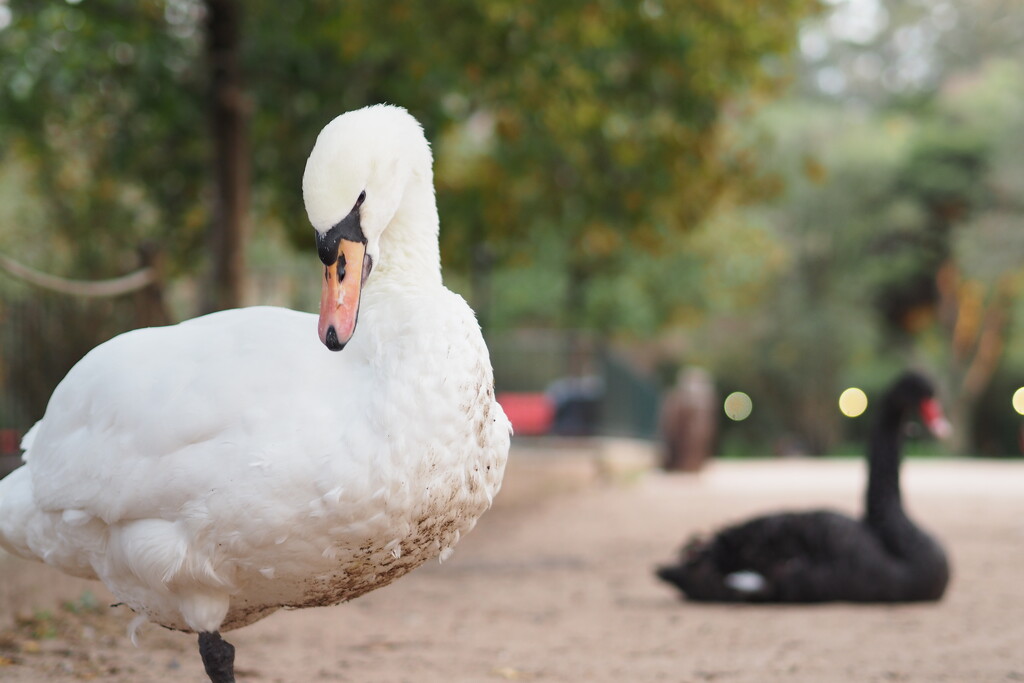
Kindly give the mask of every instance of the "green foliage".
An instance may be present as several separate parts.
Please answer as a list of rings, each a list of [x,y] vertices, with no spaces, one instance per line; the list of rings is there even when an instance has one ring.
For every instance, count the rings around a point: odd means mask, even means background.
[[[146,240],[160,240],[176,264],[193,255],[207,223],[201,197],[206,149],[197,65],[197,37],[189,18],[175,13],[189,3],[103,1],[78,3],[23,3],[12,6],[13,23],[0,32],[0,136],[6,143],[0,151],[4,163],[19,163],[30,172],[46,215],[34,232],[51,244],[44,261],[35,264],[71,277],[108,277],[137,267],[136,248]]]
[[[722,322],[716,310],[692,337],[702,340],[705,357],[723,383],[750,392],[757,407],[751,425],[730,426],[730,443],[740,450],[739,433],[754,439],[772,429],[794,434],[813,451],[826,451],[858,427],[835,412],[835,399],[846,385],[878,390],[906,365],[925,366],[936,379],[970,451],[1015,451],[1019,418],[1009,410],[1010,388],[1024,383],[1024,364],[1019,349],[1024,281],[1024,232],[1020,230],[1024,184],[1024,105],[1024,72],[1018,64],[996,59],[944,89],[922,106],[874,108],[793,98],[768,108],[757,121],[776,142],[773,170],[785,179],[785,190],[775,201],[748,211],[769,225],[768,240],[785,253],[787,267],[761,282],[762,300],[751,308],[736,342],[721,334]],[[977,406],[962,384],[969,375],[985,376],[971,367],[977,348],[969,331],[980,328],[1004,306],[1009,308],[1006,330],[992,329],[988,354],[1007,350],[991,388],[975,378],[973,391],[983,391]],[[958,278],[947,282],[942,307],[937,277],[941,267]],[[954,349],[952,328],[960,345]]]
[[[59,633],[57,619],[53,612],[46,610],[36,610],[32,615],[28,615],[16,617],[16,625],[18,630],[33,639],[40,640],[48,640],[55,639]]]
[[[250,104],[256,229],[277,222],[304,248],[309,241],[298,189],[305,157],[318,130],[336,114],[382,100],[402,104],[420,118],[435,143],[446,263],[466,270],[483,242],[497,258],[533,257],[540,235],[554,235],[563,264],[586,276],[617,272],[630,250],[660,250],[707,215],[722,194],[753,192],[756,175],[752,154],[740,148],[727,149],[720,138],[723,109],[740,91],[766,91],[780,82],[763,64],[789,52],[797,20],[814,6],[813,0],[743,1],[583,0],[562,3],[452,0],[442,3],[402,0],[384,6],[370,0],[282,3],[257,0],[244,3],[243,58]],[[72,275],[96,277],[134,267],[134,249],[145,240],[160,241],[169,253],[173,272],[193,271],[202,260],[201,239],[211,216],[203,193],[211,187],[203,101],[207,82],[201,47],[203,7],[194,0],[92,0],[81,3],[26,3],[12,7],[13,23],[0,33],[0,128],[9,142],[5,155],[26,164],[48,206],[46,229],[60,259],[38,265]]]
[[[65,601],[61,607],[66,612],[74,614],[99,613],[103,612],[103,607],[91,590],[83,590],[78,599]]]
[[[806,0],[773,3],[739,2],[577,1],[560,3],[452,0],[444,3],[392,2],[383,10],[378,3],[367,0],[342,3],[248,3],[249,64],[259,63],[261,78],[253,80],[257,180],[273,194],[272,206],[279,217],[301,215],[293,178],[298,178],[313,135],[333,114],[380,100],[403,104],[421,119],[435,145],[446,264],[468,269],[476,245],[486,241],[501,260],[523,253],[533,256],[538,233],[557,234],[563,256],[590,270],[604,266],[625,248],[658,249],[701,219],[724,191],[741,187],[752,176],[751,159],[741,154],[723,154],[717,134],[724,104],[741,90],[773,84],[761,60],[788,52],[797,19],[813,5]],[[293,219],[287,226],[304,246],[309,230]]]

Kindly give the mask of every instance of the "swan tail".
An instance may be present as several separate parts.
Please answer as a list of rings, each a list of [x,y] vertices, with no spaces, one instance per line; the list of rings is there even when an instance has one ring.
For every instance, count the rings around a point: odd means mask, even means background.
[[[37,513],[32,494],[31,479],[27,467],[23,467],[17,469],[0,481],[0,547],[15,555],[28,559],[41,559],[32,551],[29,541],[30,532]]]
[[[22,465],[0,480],[0,548],[25,559],[43,560],[38,553],[34,552],[30,539],[34,534],[44,530],[46,524],[35,501],[32,479],[27,465]],[[22,438],[20,446],[23,452],[22,460],[27,463],[31,446],[39,429],[41,421],[35,424]]]
[[[0,480],[0,547],[13,554],[30,559],[38,559],[32,552],[29,546],[27,537],[29,524],[35,506],[32,494],[32,483],[27,467],[21,466]],[[22,438],[20,447],[24,452],[21,459],[27,462],[28,452],[41,423],[37,422]]]
[[[656,572],[659,578],[675,586],[690,600],[705,602],[756,602],[765,600],[772,589],[769,580],[755,569],[735,567],[730,558],[722,555],[728,550],[718,538],[707,540],[693,538],[682,549],[678,564],[660,567]]]
[[[42,510],[36,502],[29,465],[19,468],[0,481],[0,548],[22,558],[44,562],[74,576],[90,579],[98,578],[88,559],[90,546],[102,542],[101,523],[86,512],[73,509],[54,511]]]
[[[31,448],[33,442],[42,422],[41,419],[32,426],[24,435],[20,443],[21,450],[25,452],[23,458],[27,458],[28,452]]]
[[[678,563],[660,567],[655,571],[658,578],[674,586],[684,594],[687,599],[697,601],[736,601],[736,592],[727,585],[726,578],[720,570],[715,559],[714,540],[708,541],[693,537],[682,549]]]

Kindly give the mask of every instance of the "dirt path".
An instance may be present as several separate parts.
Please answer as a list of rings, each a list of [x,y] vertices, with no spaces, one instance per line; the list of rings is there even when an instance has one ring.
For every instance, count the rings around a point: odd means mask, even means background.
[[[904,492],[912,514],[945,542],[954,562],[954,582],[940,604],[886,607],[841,605],[802,607],[699,606],[680,602],[669,588],[652,579],[651,567],[672,558],[683,537],[760,511],[826,505],[850,512],[858,510],[863,468],[858,461],[718,463],[699,476],[649,474],[630,482],[596,485],[594,474],[578,464],[547,466],[525,457],[510,470],[507,493],[445,565],[430,564],[387,588],[339,607],[278,614],[228,637],[238,648],[239,681],[318,681],[450,683],[514,680],[546,682],[720,681],[729,683],[936,682],[1024,681],[1024,463],[912,461],[904,471]],[[39,609],[50,610],[0,633],[0,681],[205,681],[192,637],[146,626],[136,649],[123,634],[132,615],[102,607],[109,599],[94,583],[71,581],[40,565],[1,558],[0,625]],[[83,588],[92,588],[100,608],[93,608]],[[73,611],[59,607],[61,600],[72,600]]]

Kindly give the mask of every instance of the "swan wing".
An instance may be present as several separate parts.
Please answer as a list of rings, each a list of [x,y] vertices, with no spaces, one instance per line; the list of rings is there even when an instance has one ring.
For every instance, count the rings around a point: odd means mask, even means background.
[[[249,308],[210,315],[170,327],[142,329],[123,334],[94,349],[74,367],[54,393],[25,456],[31,472],[36,505],[44,511],[78,510],[112,524],[122,520],[149,518],[173,519],[197,499],[232,486],[242,472],[248,482],[257,477],[260,463],[284,454],[263,451],[285,442],[300,454],[324,448],[326,439],[315,429],[306,429],[327,414],[328,382],[314,364],[330,354],[315,341],[316,317],[276,308]],[[301,385],[302,391],[289,392],[287,387]],[[301,459],[289,463],[299,468]]]

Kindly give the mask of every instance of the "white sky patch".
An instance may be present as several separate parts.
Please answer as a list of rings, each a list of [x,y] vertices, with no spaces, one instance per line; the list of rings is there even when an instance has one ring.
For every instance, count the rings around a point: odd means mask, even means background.
[[[821,69],[817,71],[815,78],[817,86],[822,92],[832,96],[841,94],[845,89],[848,82],[845,75],[839,68],[830,66]]]
[[[6,28],[12,23],[12,13],[7,3],[5,2],[0,2],[0,31]]]
[[[641,9],[644,15],[651,19],[658,19],[663,15],[664,11],[661,3],[654,0],[644,0],[641,4]]]
[[[932,68],[930,60],[920,55],[916,55],[904,61],[900,68],[901,76],[905,82],[912,86],[919,87],[924,85],[932,75]]]
[[[887,8],[887,0],[822,0],[830,8],[824,17],[806,21],[799,34],[799,47],[802,60],[812,68],[811,78],[817,90],[826,95],[840,97],[857,92],[858,84],[878,83],[891,93],[926,88],[936,75],[936,47],[946,32],[962,19],[961,14],[950,0],[910,0],[921,9],[916,19],[900,25],[892,25],[892,18]],[[843,44],[853,47],[853,52],[843,48]]]
[[[897,47],[901,53],[908,53],[917,52],[923,49],[930,42],[923,26],[919,25],[903,26],[895,32],[893,39]]]
[[[935,3],[930,8],[930,20],[933,26],[940,31],[948,31],[955,27],[959,19],[959,14],[954,6],[947,2]]]
[[[806,27],[799,32],[799,44],[802,55],[807,61],[814,62],[819,61],[827,56],[830,47],[828,38],[824,32],[818,28]]]
[[[879,0],[842,0],[832,12],[827,21],[830,32],[837,38],[849,42],[860,44],[867,44],[874,40],[888,26],[889,16],[887,11]]]
[[[866,52],[855,57],[852,63],[852,71],[857,78],[866,81],[876,81],[880,76],[884,67],[884,61],[878,54]]]
[[[168,0],[165,6],[164,14],[173,34],[180,38],[188,38],[197,33],[204,11],[197,0]]]

